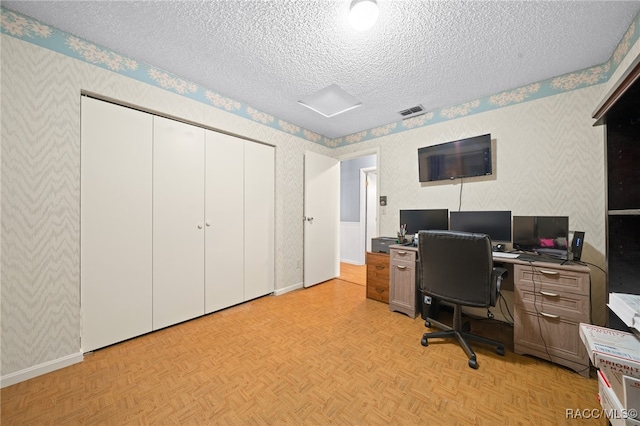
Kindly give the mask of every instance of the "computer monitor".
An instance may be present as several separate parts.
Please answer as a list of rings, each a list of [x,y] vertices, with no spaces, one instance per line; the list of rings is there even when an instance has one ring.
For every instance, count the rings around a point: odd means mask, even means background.
[[[492,242],[511,242],[511,211],[452,211],[450,214],[450,230],[488,234]]]
[[[449,214],[448,209],[422,209],[418,210],[400,210],[400,227],[406,225],[407,236],[417,233],[422,230],[447,230],[449,226],[448,216]]]
[[[569,219],[567,216],[513,216],[513,247],[520,250],[537,252],[545,254],[559,254],[566,253],[568,246],[568,241]]]

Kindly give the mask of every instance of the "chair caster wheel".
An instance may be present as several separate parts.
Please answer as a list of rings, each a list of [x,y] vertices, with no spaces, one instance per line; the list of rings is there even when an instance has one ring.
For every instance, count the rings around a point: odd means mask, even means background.
[[[430,328],[431,326],[431,322],[427,320],[425,320],[425,324],[424,322],[425,327]]]
[[[428,347],[428,339],[424,337],[421,340],[421,345],[426,347],[427,345]]]
[[[474,359],[470,359],[468,362],[469,367],[473,368],[474,369],[478,369],[478,364],[476,360]]]
[[[496,352],[498,355],[503,356],[504,356],[505,352],[505,350],[503,346],[499,347],[497,347]]]

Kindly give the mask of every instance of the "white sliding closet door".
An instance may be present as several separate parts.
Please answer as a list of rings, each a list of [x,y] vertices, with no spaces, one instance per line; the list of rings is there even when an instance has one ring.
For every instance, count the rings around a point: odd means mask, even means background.
[[[159,117],[154,117],[153,172],[153,329],[158,329],[190,319],[204,314],[204,185],[205,129]]]
[[[81,298],[82,326],[81,349],[86,352],[152,331],[152,135],[153,117],[149,114],[90,98],[81,97]]]
[[[205,254],[205,312],[210,313],[243,302],[244,292],[244,151],[245,140],[228,135],[206,131],[206,149]]]
[[[257,143],[245,142],[245,203],[244,212],[245,240],[244,244],[245,258],[244,299],[248,300],[274,292],[274,221],[275,204],[274,200],[275,188],[275,147]]]

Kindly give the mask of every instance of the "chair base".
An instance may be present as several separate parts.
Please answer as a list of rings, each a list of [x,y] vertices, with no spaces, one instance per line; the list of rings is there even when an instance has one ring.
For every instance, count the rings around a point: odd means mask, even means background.
[[[423,346],[428,346],[428,339],[435,338],[454,338],[457,340],[469,359],[468,364],[471,368],[477,369],[478,365],[475,353],[466,340],[496,346],[496,353],[504,357],[504,344],[498,341],[473,334],[463,330],[464,325],[462,324],[461,305],[454,305],[453,327],[448,326],[428,317],[425,321],[425,326],[430,327],[432,324],[441,331],[425,333],[420,341]]]

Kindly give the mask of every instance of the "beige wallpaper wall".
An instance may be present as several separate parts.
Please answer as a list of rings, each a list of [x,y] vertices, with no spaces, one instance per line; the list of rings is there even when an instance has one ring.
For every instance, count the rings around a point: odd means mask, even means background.
[[[565,215],[570,217],[570,231],[581,230],[586,232],[583,260],[604,268],[605,239],[604,160],[604,127],[593,127],[592,111],[602,96],[602,87],[597,86],[545,98],[373,140],[357,145],[335,150],[340,155],[376,146],[380,146],[379,195],[387,195],[387,207],[381,209],[379,216],[380,234],[394,237],[398,226],[400,209],[417,208],[446,208],[450,210],[511,210],[513,215]],[[494,174],[490,177],[470,178],[459,181],[422,184],[418,182],[417,151],[420,147],[491,132],[494,149]],[[593,267],[593,320],[599,323],[604,323],[605,274]]]
[[[330,149],[208,106],[10,37],[2,35],[1,64],[2,190],[1,297],[0,314],[2,327],[0,375],[6,375],[77,353],[80,349],[79,247],[80,93],[85,90],[118,100],[252,138],[276,146],[276,288],[281,289],[302,283],[302,227],[303,203],[302,194],[303,152],[310,149],[329,156]]]
[[[386,212],[380,214],[381,234],[395,235],[398,222],[398,210],[404,208],[447,208],[451,210],[512,210],[514,215],[567,215],[571,217],[570,228],[586,231],[589,244],[597,251],[604,252],[605,245],[604,222],[604,128],[592,126],[591,111],[602,95],[600,87],[592,87],[467,117],[378,139],[358,145],[336,150],[340,154],[379,145],[381,151],[379,192],[389,197]],[[464,179],[461,185],[459,180],[422,184],[418,182],[417,148],[484,133],[491,133],[494,146],[495,166],[494,176]]]

